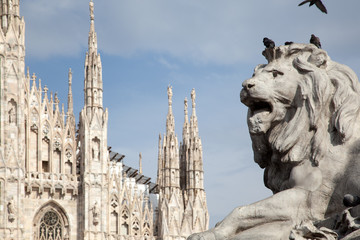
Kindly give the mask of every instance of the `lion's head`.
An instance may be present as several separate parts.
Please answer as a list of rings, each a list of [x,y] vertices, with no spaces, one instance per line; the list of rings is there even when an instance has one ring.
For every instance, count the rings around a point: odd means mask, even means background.
[[[360,102],[360,85],[354,72],[349,68],[331,60],[325,51],[311,44],[293,44],[285,46],[281,46],[274,49],[267,49],[264,53],[269,62],[256,67],[253,77],[244,81],[240,96],[242,101],[248,108],[248,125],[253,144],[254,159],[265,171],[265,184],[276,193],[287,187],[282,184],[289,176],[292,167],[307,159],[315,165],[321,164],[321,160],[329,145],[337,145],[346,143],[352,138],[354,131],[352,127],[358,118]]]

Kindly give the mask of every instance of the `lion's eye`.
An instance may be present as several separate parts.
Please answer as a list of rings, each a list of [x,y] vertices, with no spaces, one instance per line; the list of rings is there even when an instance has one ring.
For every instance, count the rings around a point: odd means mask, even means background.
[[[280,71],[276,70],[272,70],[273,77],[275,78],[279,75],[284,75],[284,73]]]

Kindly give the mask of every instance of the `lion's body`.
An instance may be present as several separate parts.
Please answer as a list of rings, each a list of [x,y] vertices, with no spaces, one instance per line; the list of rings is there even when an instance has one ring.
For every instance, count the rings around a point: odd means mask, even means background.
[[[317,220],[343,210],[342,199],[345,194],[350,193],[356,195],[360,193],[360,184],[357,178],[360,174],[360,133],[359,109],[360,105],[360,85],[354,72],[346,66],[331,61],[326,52],[312,45],[293,44],[286,46],[282,46],[273,51],[264,52],[270,62],[265,65],[259,65],[255,70],[253,77],[245,81],[241,93],[241,101],[249,107],[248,116],[249,131],[253,143],[254,159],[264,170],[264,184],[275,193],[272,197],[250,205],[237,208],[212,230],[189,237],[198,240],[201,236],[207,239],[263,239],[270,225],[274,230],[274,224],[279,226],[275,239],[288,239],[290,229],[296,224],[304,220]]]

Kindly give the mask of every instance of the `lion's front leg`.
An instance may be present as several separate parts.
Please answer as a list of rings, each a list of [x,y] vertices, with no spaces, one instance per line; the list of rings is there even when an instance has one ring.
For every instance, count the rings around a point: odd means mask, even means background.
[[[310,212],[311,206],[310,206],[314,197],[310,191],[299,188],[293,188],[276,194],[268,198],[250,205],[235,208],[226,218],[215,227],[205,232],[191,235],[188,239],[193,240],[203,239],[208,240],[218,240],[232,238],[242,232],[252,228],[261,228],[261,225],[265,225],[277,222],[291,222],[295,223],[307,219],[313,219],[312,212]],[[323,209],[319,208],[320,212],[315,214],[321,217]]]

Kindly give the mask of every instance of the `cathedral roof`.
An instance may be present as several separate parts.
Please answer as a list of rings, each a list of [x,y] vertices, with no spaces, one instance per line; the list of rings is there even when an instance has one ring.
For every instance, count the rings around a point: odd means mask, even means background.
[[[159,193],[158,192],[157,184],[150,181],[152,179],[151,178],[139,173],[139,170],[126,165],[123,162],[123,172],[125,172],[128,178],[135,178],[135,182],[139,184],[149,185],[149,192],[153,194]],[[122,161],[125,156],[125,155],[112,151],[111,151],[109,147],[109,153],[110,161],[114,161],[118,162]]]

